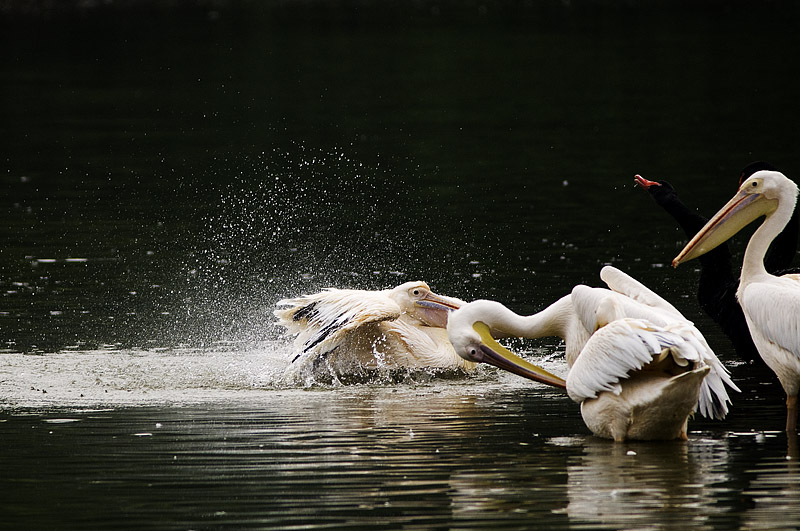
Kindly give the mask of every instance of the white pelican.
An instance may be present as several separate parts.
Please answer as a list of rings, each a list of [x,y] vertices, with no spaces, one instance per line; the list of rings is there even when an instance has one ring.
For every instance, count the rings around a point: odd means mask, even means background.
[[[798,186],[778,171],[759,171],[744,181],[736,194],[694,237],[673,261],[674,266],[700,256],[726,241],[744,227],[764,215],[764,221],[752,235],[745,251],[737,297],[743,309],[750,332],[759,353],[769,367],[775,372],[787,395],[786,431],[796,433],[797,397],[800,386],[800,275],[794,274],[775,276],[767,272],[764,265],[764,258],[771,242],[784,228],[791,218],[797,201]]]
[[[278,301],[277,306],[289,306],[273,312],[290,334],[296,334],[292,363],[294,368],[310,364],[314,367],[324,362],[336,375],[362,369],[389,368],[439,368],[471,370],[475,364],[467,361],[457,355],[449,342],[445,328],[449,312],[459,307],[464,301],[434,294],[425,282],[408,282],[389,290],[375,291],[330,288],[316,294]]]
[[[706,417],[724,418],[730,402],[725,385],[738,390],[698,330],[669,303],[628,275],[607,265],[601,272],[601,277],[611,289],[576,286],[571,293],[537,314],[522,317],[496,301],[477,301],[464,305],[448,317],[449,337],[458,354],[471,361],[489,363],[533,380],[567,389],[569,396],[581,405],[581,413],[587,426],[595,435],[620,441],[628,439],[685,439],[688,416],[697,408]],[[531,338],[557,336],[565,340],[567,365],[571,368],[565,381],[519,358],[497,343],[492,336]]]

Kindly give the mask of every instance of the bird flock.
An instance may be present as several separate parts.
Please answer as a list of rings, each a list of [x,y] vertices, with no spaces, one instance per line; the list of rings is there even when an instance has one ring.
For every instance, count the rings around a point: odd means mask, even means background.
[[[586,427],[596,436],[617,441],[687,439],[687,423],[694,413],[713,419],[724,419],[733,403],[729,392],[740,391],[697,327],[666,300],[623,271],[607,265],[598,273],[606,287],[574,286],[570,292],[534,315],[519,315],[498,301],[480,300],[468,302],[434,293],[425,282],[408,282],[391,289],[375,291],[330,288],[319,293],[278,301],[275,317],[294,339],[288,372],[341,374],[379,368],[432,369],[472,372],[481,362],[564,391],[578,405]],[[786,394],[786,433],[795,434],[800,384],[800,272],[789,270],[798,242],[797,184],[769,164],[758,161],[743,168],[737,194],[708,220],[684,204],[670,183],[651,181],[637,175],[634,180],[682,227],[689,241],[672,262],[673,267],[698,258],[701,269],[697,294],[701,308],[720,326],[741,359],[765,364],[775,373]],[[507,350],[497,338],[556,338],[563,340],[568,371],[564,379]],[[763,218],[746,246],[739,278],[734,273],[733,259],[726,243],[735,233]]]

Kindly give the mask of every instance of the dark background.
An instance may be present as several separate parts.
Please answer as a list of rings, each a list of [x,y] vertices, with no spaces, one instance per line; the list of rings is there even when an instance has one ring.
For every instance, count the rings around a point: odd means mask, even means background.
[[[581,282],[597,285],[600,264],[613,263],[644,281],[702,324],[693,296],[697,276],[691,265],[674,272],[667,266],[686,239],[632,182],[633,174],[670,180],[686,200],[709,216],[733,194],[741,167],[755,159],[768,160],[791,176],[799,166],[795,129],[798,115],[798,14],[793,2],[376,2],[366,1],[254,2],[1,2],[0,9],[0,322],[4,350],[32,352],[107,345],[149,347],[207,344],[222,340],[256,341],[270,335],[274,301],[327,286],[384,288],[412,279],[425,279],[438,291],[465,298],[498,298],[520,311],[536,311]]]

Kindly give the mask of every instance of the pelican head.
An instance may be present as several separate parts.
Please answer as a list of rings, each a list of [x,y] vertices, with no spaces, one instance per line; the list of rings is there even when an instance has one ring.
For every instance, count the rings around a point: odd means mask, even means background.
[[[496,301],[479,300],[464,305],[449,316],[447,326],[448,336],[457,354],[465,360],[477,363],[486,363],[529,379],[555,387],[566,388],[566,381],[517,356],[501,345],[493,338],[490,327],[486,322],[495,322],[501,318],[500,314],[508,309]]]
[[[415,281],[402,284],[388,291],[387,295],[400,306],[403,312],[418,320],[424,325],[445,328],[448,321],[448,314],[452,311],[458,309],[464,302],[455,298],[439,295],[431,291],[427,283],[419,281]]]
[[[763,170],[755,172],[741,184],[736,195],[718,211],[692,239],[672,262],[673,267],[709,252],[729,239],[743,228],[762,216],[770,217],[778,207],[780,198],[789,196],[797,198],[797,186],[780,172]]]

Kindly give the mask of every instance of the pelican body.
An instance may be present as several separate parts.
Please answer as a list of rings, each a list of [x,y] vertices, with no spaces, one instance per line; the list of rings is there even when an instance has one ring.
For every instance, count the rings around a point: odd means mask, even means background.
[[[570,397],[581,405],[581,414],[587,427],[597,436],[618,440],[659,440],[686,439],[688,417],[697,408],[704,380],[711,369],[699,351],[691,345],[694,336],[690,327],[680,331],[678,326],[658,327],[643,319],[617,319],[597,330],[586,344],[567,375],[567,390]]]
[[[459,307],[464,301],[435,294],[425,282],[408,282],[394,288],[376,291],[329,288],[319,293],[280,301],[276,305],[285,307],[274,312],[279,324],[295,336],[290,369],[296,372],[302,367],[315,369],[323,366],[337,374],[380,368],[438,368],[471,370],[475,365],[458,356],[449,342],[445,328],[449,312]]]
[[[765,362],[776,374],[787,396],[786,431],[796,433],[797,398],[800,387],[800,275],[794,274],[776,276],[765,270],[764,259],[770,245],[790,221],[797,201],[798,189],[796,184],[777,171],[759,171],[744,181],[736,194],[692,239],[673,261],[673,267],[704,254],[726,241],[743,228],[762,216],[764,220],[751,236],[744,255],[737,297],[743,309],[749,330],[759,353]]]
[[[448,318],[448,334],[457,353],[470,361],[489,363],[524,377],[553,386],[566,388],[568,396],[581,405],[581,413],[586,425],[595,435],[617,441],[687,438],[687,418],[695,410],[708,417],[725,418],[730,400],[725,386],[738,390],[700,332],[669,303],[637,281],[616,268],[605,266],[600,275],[611,289],[575,286],[571,292],[537,314],[526,316],[518,315],[498,302],[481,300],[465,304]],[[566,342],[567,379],[563,380],[518,357],[497,343],[493,337],[536,337],[560,336]]]

